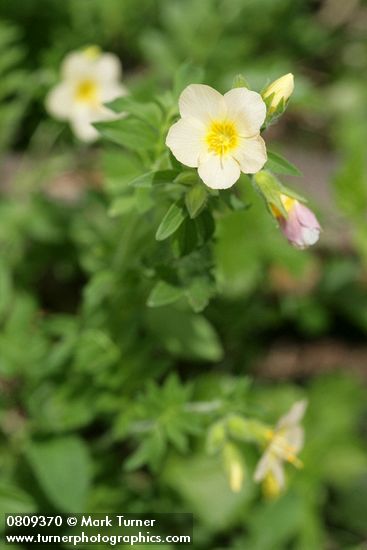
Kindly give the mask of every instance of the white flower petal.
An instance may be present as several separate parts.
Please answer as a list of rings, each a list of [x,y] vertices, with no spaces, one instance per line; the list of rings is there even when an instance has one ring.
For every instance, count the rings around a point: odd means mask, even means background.
[[[212,153],[206,153],[201,155],[199,160],[198,173],[200,177],[207,186],[214,189],[226,189],[234,185],[234,183],[240,178],[240,165],[229,155],[222,157]]]
[[[92,122],[96,122],[109,121],[118,120],[125,117],[127,113],[116,113],[113,111],[107,108],[107,107],[103,105],[96,109],[93,113],[92,117]]]
[[[288,444],[292,447],[294,453],[297,454],[303,448],[304,442],[304,431],[302,427],[298,425],[294,425],[287,430],[284,434],[285,439],[286,439]]]
[[[98,138],[99,134],[92,124],[96,122],[115,120],[121,116],[103,106],[90,107],[89,105],[83,104],[75,107],[72,114],[71,123],[72,128],[76,136],[83,141],[90,142],[94,141]]]
[[[233,157],[238,161],[242,172],[249,174],[255,173],[262,169],[267,160],[266,148],[264,140],[259,136],[251,139],[243,138],[240,139],[240,144],[237,150],[233,153]]]
[[[262,456],[257,464],[254,474],[254,481],[258,482],[262,481],[268,472],[271,468],[271,462],[273,459],[270,453],[266,451]]]
[[[76,80],[81,80],[87,77],[93,77],[93,67],[95,60],[87,57],[84,52],[70,52],[66,57],[65,57],[61,67],[61,72],[63,79],[75,81]]]
[[[236,88],[229,91],[224,95],[224,99],[227,106],[227,116],[229,120],[235,121],[241,136],[248,137],[255,136],[259,133],[266,116],[266,106],[260,94],[245,88]]]
[[[293,405],[289,411],[279,419],[276,429],[277,430],[294,425],[298,424],[302,419],[305,413],[307,406],[307,400],[303,399],[293,404]]]
[[[187,166],[192,167],[197,167],[198,165],[200,153],[202,152],[204,144],[204,138],[205,128],[199,123],[192,119],[181,119],[171,126],[166,138],[166,144],[170,149],[175,157],[181,162]]]
[[[179,100],[179,110],[182,117],[195,118],[207,124],[210,120],[223,118],[226,113],[226,106],[223,96],[217,91],[210,86],[198,84],[190,84],[181,94]]]
[[[121,77],[122,71],[121,64],[119,58],[115,55],[111,53],[105,53],[94,60],[94,67],[96,78],[103,82],[110,81],[118,81]]]
[[[88,142],[92,142],[98,139],[99,135],[97,130],[92,126],[90,118],[84,114],[80,113],[71,120],[71,126],[73,131],[78,138],[82,141]]]
[[[283,489],[285,485],[285,481],[284,470],[282,463],[279,459],[275,458],[270,461],[270,469],[278,483],[279,487],[279,489]]]
[[[66,83],[62,82],[54,87],[49,93],[46,98],[45,103],[46,108],[49,113],[56,118],[63,120],[68,119],[70,115],[73,108],[74,100],[73,95],[74,91],[73,87]]]
[[[320,235],[320,229],[318,228],[309,228],[307,227],[302,229],[302,241],[303,247],[306,247],[314,245],[319,239]]]
[[[119,97],[126,96],[128,92],[126,87],[120,84],[111,82],[107,82],[105,83],[101,83],[100,97],[102,103],[106,103],[110,102]]]

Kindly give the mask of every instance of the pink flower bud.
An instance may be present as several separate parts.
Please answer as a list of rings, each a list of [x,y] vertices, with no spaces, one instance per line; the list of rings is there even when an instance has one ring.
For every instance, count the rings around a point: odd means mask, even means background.
[[[292,245],[298,248],[303,249],[314,244],[318,241],[321,229],[320,225],[313,212],[297,200],[284,195],[282,195],[281,199],[288,214],[286,219],[280,212],[276,212],[277,217],[282,231],[285,236]]]

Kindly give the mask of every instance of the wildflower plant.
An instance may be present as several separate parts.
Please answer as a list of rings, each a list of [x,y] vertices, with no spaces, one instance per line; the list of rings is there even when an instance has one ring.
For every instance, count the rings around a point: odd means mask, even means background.
[[[118,292],[124,292],[124,287],[133,277],[136,295],[132,301],[135,309],[144,295],[144,329],[156,335],[169,353],[189,359],[193,357],[211,361],[221,361],[224,352],[211,325],[201,313],[218,292],[214,246],[218,223],[228,211],[245,211],[251,207],[246,200],[251,185],[263,199],[271,217],[276,221],[291,244],[301,249],[316,242],[320,229],[316,218],[304,205],[305,200],[278,180],[277,174],[298,174],[297,168],[279,155],[271,152],[263,136],[265,129],[284,113],[294,80],[288,75],[272,84],[261,94],[250,89],[241,76],[236,77],[233,88],[223,94],[205,84],[191,82],[192,67],[183,67],[175,79],[174,90],[145,102],[138,101],[132,93],[127,96],[116,77],[119,73],[115,58],[108,55],[88,50],[68,56],[62,70],[64,81],[50,93],[47,102],[49,111],[67,116],[81,137],[102,139],[109,218],[114,221],[121,245],[113,256],[113,272],[106,266],[107,285],[114,287],[119,279]],[[298,464],[295,454],[302,446],[298,443],[291,453],[288,434],[301,431],[292,415],[286,427],[284,419],[274,428],[251,416],[237,413],[237,409],[218,400],[203,402],[192,398],[192,388],[182,386],[176,376],[170,376],[160,388],[153,382],[131,411],[130,427],[127,433],[125,422],[114,429],[114,437],[133,437],[138,447],[127,460],[126,469],[133,470],[146,464],[155,471],[159,466],[170,444],[181,452],[187,451],[190,438],[200,436],[206,431],[208,453],[219,457],[232,492],[240,492],[247,477],[246,456],[240,442],[267,449],[255,471],[254,480],[263,484],[266,495],[278,496],[285,486],[281,461],[285,459]],[[98,279],[91,286],[105,284]],[[83,131],[78,123],[83,119]]]
[[[284,112],[291,92],[289,74],[269,86],[262,95],[245,87],[243,77],[237,77],[234,82],[236,86],[223,95],[208,85],[187,83],[189,73],[187,67],[177,76],[174,93],[167,93],[147,103],[138,102],[133,96],[119,98],[107,106],[118,115],[127,114],[123,119],[98,123],[94,125],[104,140],[120,146],[119,162],[128,168],[124,183],[114,190],[109,215],[119,217],[134,211],[149,222],[149,239],[155,234],[155,254],[146,259],[146,277],[151,280],[151,290],[147,298],[148,306],[154,308],[185,300],[196,313],[203,310],[217,290],[213,252],[217,223],[226,212],[248,209],[247,194],[251,185],[264,200],[269,213],[292,245],[302,249],[318,241],[320,227],[313,213],[304,205],[305,199],[280,181],[278,175],[299,175],[297,168],[280,155],[271,151],[261,135],[272,122]]]
[[[57,2],[57,8],[39,13],[38,2],[2,2],[0,31],[2,80],[0,88],[2,173],[0,212],[0,506],[5,513],[110,513],[193,512],[195,548],[355,548],[365,541],[366,450],[362,427],[366,401],[363,383],[363,336],[366,332],[366,215],[365,124],[366,88],[363,82],[362,36],[356,26],[362,7],[355,5],[343,22],[331,21],[332,10],[293,1],[261,2],[202,0],[142,2],[137,11],[135,0]],[[338,159],[330,217],[321,255],[318,251],[319,224],[302,195],[302,179],[297,168],[280,154],[294,136],[298,140],[289,146],[321,182]],[[280,72],[268,79],[268,68],[296,67],[302,78]],[[103,48],[74,49],[97,39]],[[179,66],[185,58],[205,67],[205,73],[193,65]],[[348,232],[337,212],[337,207],[348,217]],[[235,73],[246,66],[246,78]]]

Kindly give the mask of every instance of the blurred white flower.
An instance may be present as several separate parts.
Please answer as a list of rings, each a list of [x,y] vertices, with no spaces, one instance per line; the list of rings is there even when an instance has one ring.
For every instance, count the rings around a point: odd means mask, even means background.
[[[216,189],[223,189],[231,187],[240,177],[241,172],[248,174],[255,173],[261,169],[267,160],[266,150],[264,141],[260,136],[260,129],[265,119],[266,113],[266,105],[259,94],[242,87],[233,89],[222,95],[214,89],[207,85],[191,84],[182,93],[179,99],[179,108],[181,119],[170,127],[166,140],[166,144],[171,150],[174,156],[183,164],[190,167],[197,167],[199,176],[207,186]]]
[[[272,96],[270,101],[269,110],[270,113],[274,112],[282,101],[287,102],[289,98],[293,92],[294,88],[294,77],[292,73],[288,73],[271,83],[262,94],[263,98],[265,99]]]
[[[264,490],[267,496],[274,497],[281,492],[285,485],[283,462],[288,462],[297,467],[302,467],[302,463],[297,456],[304,444],[304,431],[300,423],[304,415],[307,405],[307,400],[302,400],[295,403],[291,408],[289,412],[280,418],[274,430],[271,430],[268,435],[268,443],[263,455],[257,465],[254,475],[255,482],[263,482],[264,486]]]
[[[69,53],[65,58],[61,67],[61,82],[52,89],[46,99],[46,107],[50,114],[56,118],[69,121],[73,130],[77,137],[84,141],[90,142],[98,139],[98,133],[91,123],[115,119],[119,117],[103,104],[113,101],[118,97],[126,94],[126,89],[121,83],[121,65],[119,59],[112,53],[102,53],[98,47],[92,46],[83,50]]]

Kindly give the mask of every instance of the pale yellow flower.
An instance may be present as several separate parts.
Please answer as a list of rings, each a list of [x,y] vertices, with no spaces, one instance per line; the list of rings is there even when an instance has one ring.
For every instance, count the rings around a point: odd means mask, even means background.
[[[89,142],[98,138],[98,133],[91,123],[116,119],[116,114],[103,105],[127,93],[121,82],[121,65],[119,59],[113,53],[102,53],[96,45],[83,50],[69,53],[65,58],[61,67],[61,82],[52,89],[46,99],[46,107],[50,114],[56,118],[69,121],[74,132],[81,140]]]
[[[285,480],[283,463],[288,462],[297,467],[302,467],[302,463],[297,455],[303,447],[304,441],[304,431],[300,423],[304,415],[307,405],[306,400],[302,400],[295,403],[291,408],[289,412],[280,418],[274,430],[269,430],[268,441],[265,451],[257,465],[254,475],[255,482],[263,482],[264,491],[268,496],[273,497],[280,493],[283,489],[285,485]]]
[[[282,100],[287,101],[293,92],[294,88],[294,78],[292,73],[289,73],[276,80],[268,86],[261,96],[265,99],[273,95],[269,108],[269,113],[274,112]]]
[[[179,108],[181,119],[170,127],[166,140],[166,144],[177,159],[186,166],[198,168],[198,174],[206,185],[214,189],[223,189],[231,187],[240,177],[241,172],[248,174],[255,173],[261,169],[267,160],[265,144],[260,135],[260,129],[265,119],[266,113],[266,106],[260,95],[245,88],[235,88],[223,95],[208,85],[191,84],[182,93],[179,99]]]

